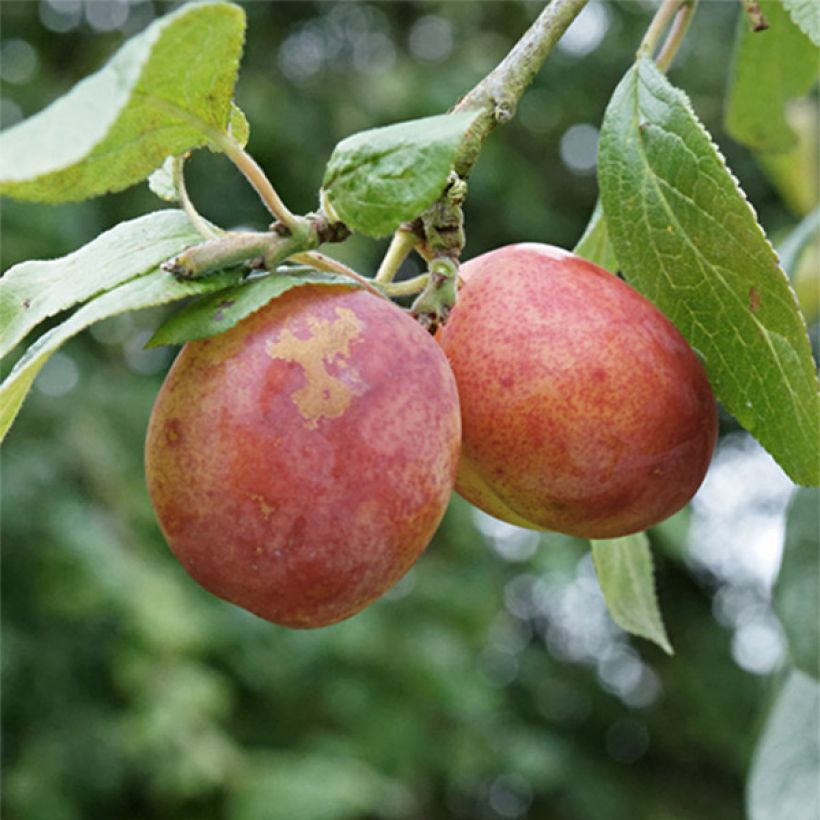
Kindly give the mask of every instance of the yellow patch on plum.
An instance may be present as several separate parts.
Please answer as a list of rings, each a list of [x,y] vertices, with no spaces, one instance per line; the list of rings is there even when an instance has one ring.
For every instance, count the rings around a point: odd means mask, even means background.
[[[363,325],[354,312],[347,308],[335,308],[336,320],[331,320],[309,317],[307,322],[310,335],[306,338],[301,338],[294,333],[289,322],[281,332],[277,341],[268,343],[265,350],[271,358],[294,362],[302,367],[305,378],[305,385],[290,395],[309,429],[315,429],[323,418],[337,418],[344,414],[351,402],[354,395],[360,394],[365,387],[356,371],[345,359],[349,357],[351,343],[360,336]],[[335,364],[342,371],[344,378],[330,373],[327,366]]]

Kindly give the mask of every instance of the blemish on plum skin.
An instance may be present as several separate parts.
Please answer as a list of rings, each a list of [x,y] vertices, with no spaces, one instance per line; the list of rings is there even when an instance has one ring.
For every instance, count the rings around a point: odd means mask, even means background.
[[[183,436],[179,419],[173,418],[166,423],[165,430],[165,439],[167,444],[172,447],[176,447],[182,442]]]
[[[759,310],[761,299],[760,295],[754,286],[749,289],[749,306],[751,311],[755,313]]]
[[[22,303],[23,309],[29,309],[31,306],[31,299],[29,298],[25,298]]]

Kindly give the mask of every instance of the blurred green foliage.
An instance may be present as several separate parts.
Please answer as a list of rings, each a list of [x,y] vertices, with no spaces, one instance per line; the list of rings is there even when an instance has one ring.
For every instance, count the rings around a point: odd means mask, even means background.
[[[187,578],[164,545],[145,492],[141,450],[148,413],[172,352],[141,349],[166,311],[150,311],[108,321],[69,344],[44,371],[2,450],[3,817],[12,820],[78,820],[89,817],[254,820],[330,820],[348,818],[540,818],[580,820],[741,818],[744,778],[773,683],[738,667],[730,653],[732,633],[711,615],[717,581],[684,561],[688,516],[684,513],[653,533],[661,604],[676,656],[624,636],[605,616],[585,544],[569,538],[497,531],[456,498],[435,540],[413,571],[386,597],[352,620],[317,632],[290,632],[210,597]],[[356,130],[442,112],[489,70],[534,17],[540,4],[508,2],[246,3],[250,31],[236,98],[252,125],[249,147],[295,212],[314,209],[325,162],[337,140]],[[642,2],[597,4],[608,29],[599,46],[586,56],[556,50],[521,104],[516,121],[494,134],[476,166],[466,210],[469,257],[506,242],[531,239],[571,247],[582,232],[597,194],[593,173],[574,170],[561,159],[562,138],[572,125],[598,124],[612,89],[628,66],[650,13]],[[23,82],[2,82],[3,112],[32,114],[100,64],[126,35],[93,29],[94,11],[65,31],[53,31],[56,3],[7,1],[0,6],[3,40],[23,39],[36,53],[36,70]],[[770,231],[789,226],[794,220],[745,151],[723,138],[720,114],[736,5],[704,2],[670,77],[687,90]],[[67,207],[4,203],[2,269],[22,259],[63,255],[119,221],[163,206],[144,187]],[[266,225],[265,211],[227,160],[202,151],[190,163],[190,192],[204,215],[226,227]],[[366,274],[374,271],[385,245],[356,238],[331,251]],[[124,25],[138,26],[170,4],[139,2]]]

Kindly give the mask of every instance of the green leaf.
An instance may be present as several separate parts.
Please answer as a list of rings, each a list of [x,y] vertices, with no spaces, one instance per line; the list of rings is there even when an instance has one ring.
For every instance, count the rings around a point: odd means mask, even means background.
[[[162,165],[150,174],[148,178],[149,189],[157,196],[164,201],[171,203],[179,202],[179,199],[174,178],[174,167],[175,159],[172,155],[165,159]]]
[[[807,484],[820,483],[820,406],[815,369],[805,325],[794,294],[752,210],[683,93],[672,87],[649,59],[642,59],[628,72],[615,91],[604,118],[599,149],[599,181],[610,239],[628,282],[647,296],[672,320],[703,359],[715,394],[738,421],[756,436],[795,481]]]
[[[820,239],[820,205],[804,218],[778,249],[781,264],[788,277],[793,280],[796,274],[799,261],[803,252],[811,242]]]
[[[786,119],[785,106],[790,99],[806,94],[817,79],[818,55],[815,47],[792,21],[779,0],[759,0],[759,4],[769,24],[769,29],[755,32],[751,30],[746,19],[741,15],[734,57],[733,75],[728,94],[725,121],[727,132],[738,141],[762,152],[785,152],[797,144],[797,138]]]
[[[820,679],[820,565],[820,492],[815,488],[799,490],[792,503],[788,516],[784,551],[780,571],[774,592],[774,605],[788,639],[791,659],[794,666]]]
[[[68,319],[45,333],[26,351],[0,386],[0,442],[9,429],[35,378],[50,356],[66,341],[95,322],[129,311],[151,307],[182,299],[192,295],[223,289],[236,280],[240,274],[224,273],[202,280],[181,282],[162,270],[157,269],[147,274],[131,280],[97,297],[84,305]]]
[[[232,101],[230,110],[229,133],[238,144],[243,148],[247,145],[250,134],[250,127],[244,112]]]
[[[782,0],[783,5],[788,12],[793,22],[808,36],[815,46],[820,47],[820,4],[815,0]]]
[[[24,199],[48,202],[75,201],[128,187],[142,180],[170,155],[177,155],[224,135],[231,115],[231,101],[243,44],[245,17],[240,7],[224,2],[206,2],[187,5],[157,21],[122,47],[106,66],[36,115],[0,134],[0,193]]]
[[[575,254],[596,264],[614,274],[618,272],[618,263],[608,236],[606,223],[600,199],[596,203],[593,213],[583,235],[574,248]]]
[[[160,263],[201,239],[191,226],[187,216],[180,210],[163,210],[122,223],[102,234],[88,244],[64,257],[47,261],[26,261],[9,269],[0,281],[0,358],[4,357],[34,328],[44,320],[157,267]]]
[[[167,320],[147,343],[148,347],[183,343],[187,341],[214,336],[227,330],[249,315],[292,288],[310,284],[358,287],[352,280],[338,275],[322,273],[309,268],[291,268],[289,273],[279,272],[256,278],[210,295],[186,306]]]
[[[593,561],[601,588],[610,614],[615,623],[626,631],[654,642],[669,654],[673,654],[663,623],[655,592],[652,558],[646,534],[642,532],[619,538],[591,541]]]
[[[415,218],[438,198],[445,188],[460,145],[479,112],[472,111],[436,116],[402,123],[358,133],[345,139],[336,146],[328,163],[323,185],[331,204],[339,216],[351,229],[372,237],[389,235],[402,222]]]
[[[820,813],[820,731],[820,683],[799,671],[792,671],[779,693],[755,752],[747,786],[747,807],[750,820],[772,820],[777,817],[792,820],[816,820]]]

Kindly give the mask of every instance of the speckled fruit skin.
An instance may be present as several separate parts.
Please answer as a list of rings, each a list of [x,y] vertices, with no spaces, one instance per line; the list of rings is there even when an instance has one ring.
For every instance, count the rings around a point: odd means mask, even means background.
[[[390,588],[417,560],[439,524],[452,491],[460,444],[459,402],[453,377],[444,355],[430,336],[394,305],[364,291],[340,287],[308,285],[292,289],[220,336],[187,344],[176,359],[156,400],[145,441],[148,492],[169,546],[191,576],[209,591],[275,623],[294,627],[319,627],[352,616]]]
[[[709,463],[717,434],[716,406],[705,372],[681,334],[649,301],[612,274],[561,249],[535,243],[503,247],[467,262],[460,270],[464,283],[457,303],[439,339],[455,374],[462,406],[463,441],[456,490],[489,514],[515,524],[591,538],[611,538],[642,530],[670,516],[686,504],[700,485]]]

